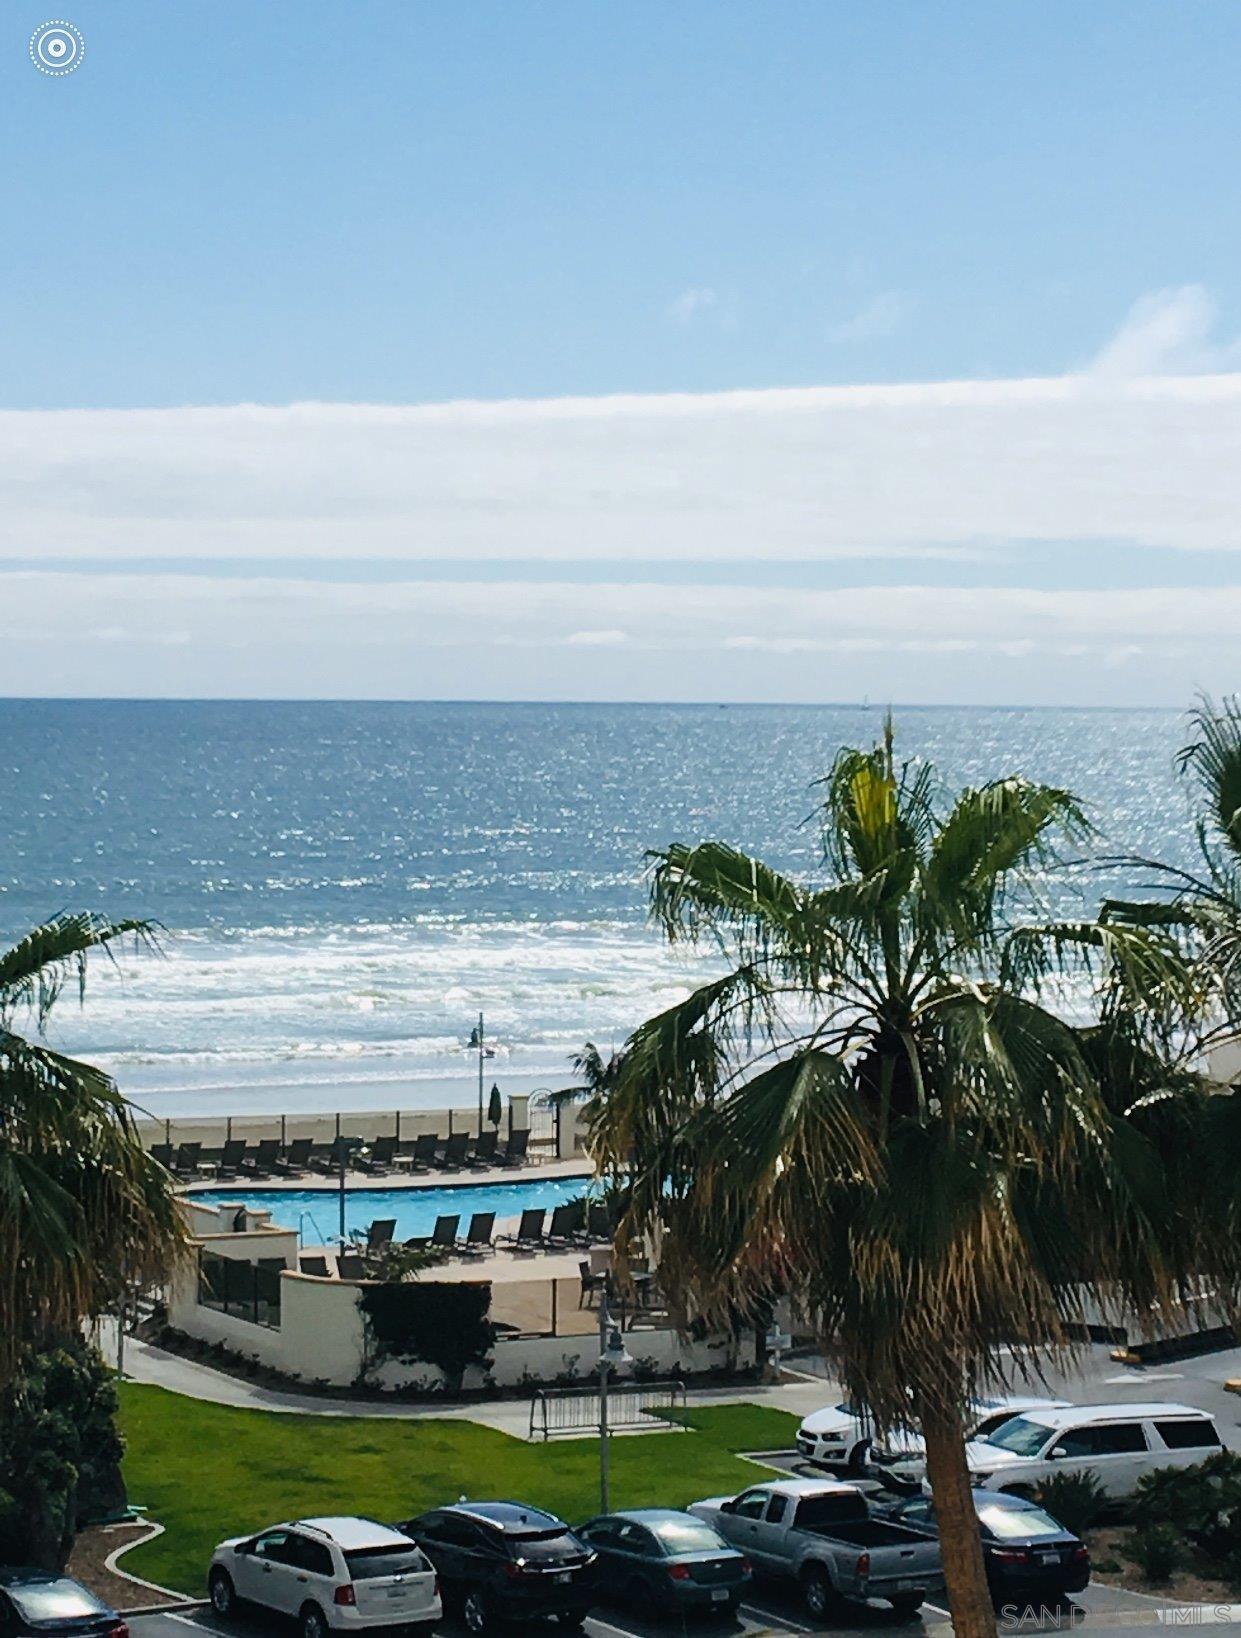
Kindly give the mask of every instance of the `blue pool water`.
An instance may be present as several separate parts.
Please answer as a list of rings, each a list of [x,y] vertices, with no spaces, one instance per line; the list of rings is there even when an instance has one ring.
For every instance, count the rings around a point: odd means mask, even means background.
[[[590,1180],[580,1177],[521,1182],[409,1189],[363,1188],[346,1191],[346,1232],[364,1232],[374,1219],[396,1218],[396,1239],[432,1233],[438,1215],[460,1213],[460,1233],[465,1234],[472,1212],[495,1211],[498,1225],[505,1219],[518,1216],[522,1210],[542,1205],[549,1209],[583,1194]],[[336,1189],[268,1190],[241,1185],[193,1194],[193,1199],[209,1203],[244,1200],[251,1208],[270,1209],[274,1223],[300,1229],[305,1244],[326,1243],[339,1233],[339,1196]]]

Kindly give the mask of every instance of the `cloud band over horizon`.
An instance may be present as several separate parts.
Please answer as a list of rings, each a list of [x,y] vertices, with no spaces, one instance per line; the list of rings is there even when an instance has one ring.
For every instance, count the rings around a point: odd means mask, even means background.
[[[329,404],[0,412],[0,692],[609,698],[858,698],[1176,703],[1195,685],[1233,688],[1241,580],[1194,584],[1205,556],[1229,565],[1241,544],[1241,374],[1126,376],[1111,351],[1098,371],[1036,379],[394,406]],[[1122,585],[1089,584],[1091,553],[1132,556]],[[1012,563],[1048,554],[1042,584],[1014,584]],[[403,579],[373,576],[381,562],[410,565]],[[821,579],[830,562],[851,566],[838,586]],[[47,673],[48,643],[73,635]],[[657,581],[641,575],[640,558],[665,566]],[[248,564],[287,563],[278,576]]]

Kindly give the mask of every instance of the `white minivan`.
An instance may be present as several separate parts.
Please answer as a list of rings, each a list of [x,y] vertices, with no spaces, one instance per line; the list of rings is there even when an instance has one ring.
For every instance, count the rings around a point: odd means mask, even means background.
[[[442,1609],[436,1572],[415,1542],[403,1533],[365,1518],[332,1516],[288,1522],[253,1535],[225,1540],[214,1550],[207,1587],[214,1613],[227,1619],[241,1603],[257,1606],[294,1618],[303,1638],[326,1638],[331,1632],[390,1627],[427,1630],[441,1618]]]
[[[1089,1472],[1096,1476],[1108,1497],[1119,1499],[1130,1497],[1141,1477],[1159,1468],[1192,1466],[1223,1447],[1212,1417],[1200,1410],[1182,1405],[1159,1402],[1081,1406],[1029,1411],[1009,1419],[985,1438],[970,1440],[965,1449],[974,1484],[1014,1494],[1033,1494],[1041,1483],[1056,1474]]]

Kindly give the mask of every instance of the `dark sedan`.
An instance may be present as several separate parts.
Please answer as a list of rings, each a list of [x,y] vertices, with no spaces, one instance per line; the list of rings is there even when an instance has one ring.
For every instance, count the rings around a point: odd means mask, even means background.
[[[752,1574],[748,1559],[727,1544],[710,1525],[684,1512],[648,1508],[599,1516],[574,1532],[598,1554],[595,1578],[601,1591],[653,1612],[714,1611],[721,1614],[735,1611]]]
[[[29,1635],[57,1634],[57,1638],[129,1638],[129,1628],[118,1614],[78,1583],[66,1576],[30,1568],[0,1568],[0,1633],[6,1638],[25,1638]]]
[[[996,1606],[1053,1602],[1085,1588],[1090,1578],[1089,1551],[1083,1542],[1034,1502],[1015,1495],[978,1488],[973,1491],[989,1586]],[[938,1538],[938,1530],[932,1498],[920,1495],[900,1502],[885,1510],[885,1517]]]
[[[514,1502],[462,1502],[429,1511],[398,1526],[419,1544],[439,1574],[445,1605],[459,1613],[469,1633],[477,1638],[503,1622],[554,1618],[563,1626],[580,1627],[593,1601],[594,1551],[578,1539],[563,1521],[539,1509]]]

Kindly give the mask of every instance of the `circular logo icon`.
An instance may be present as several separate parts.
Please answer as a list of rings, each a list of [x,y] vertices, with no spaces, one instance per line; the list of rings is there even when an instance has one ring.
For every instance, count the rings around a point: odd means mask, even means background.
[[[62,76],[73,72],[81,63],[85,50],[85,42],[81,33],[74,25],[63,20],[53,20],[40,25],[31,38],[29,48],[31,60],[40,72],[53,76]]]

